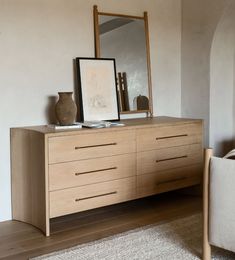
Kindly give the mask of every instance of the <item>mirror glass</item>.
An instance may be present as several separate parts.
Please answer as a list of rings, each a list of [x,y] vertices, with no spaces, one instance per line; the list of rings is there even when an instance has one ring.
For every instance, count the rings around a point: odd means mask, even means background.
[[[98,13],[98,20],[99,54],[100,58],[115,58],[116,62],[116,66],[118,87],[119,105],[121,113],[136,112],[151,112],[151,96],[149,92],[149,81],[147,56],[148,54],[146,46],[146,41],[145,22],[144,17],[137,18],[129,17],[124,17],[116,15],[107,15]]]

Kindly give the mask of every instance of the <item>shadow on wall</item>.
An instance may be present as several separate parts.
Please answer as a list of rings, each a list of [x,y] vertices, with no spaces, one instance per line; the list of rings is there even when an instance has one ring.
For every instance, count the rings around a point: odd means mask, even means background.
[[[77,72],[76,61],[74,58],[73,63],[73,72],[74,80],[73,78],[74,82],[74,100],[77,106],[77,121],[79,122],[81,121],[80,106],[81,105],[79,101],[80,97],[79,96],[78,86],[79,82],[78,84]]]
[[[228,140],[227,140],[219,142],[216,144],[220,147],[220,151],[218,155],[215,151],[214,155],[217,156],[224,156],[230,151],[234,149],[235,149],[234,142],[234,140],[230,140],[232,139]]]
[[[49,96],[48,99],[48,103],[46,107],[45,112],[46,119],[48,124],[56,124],[57,122],[56,116],[55,113],[55,106],[58,99],[58,97],[56,96]]]

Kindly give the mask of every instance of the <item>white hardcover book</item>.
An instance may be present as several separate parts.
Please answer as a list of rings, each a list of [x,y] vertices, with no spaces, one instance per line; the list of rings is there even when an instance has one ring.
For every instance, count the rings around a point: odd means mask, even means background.
[[[82,124],[77,122],[75,122],[75,123],[71,125],[63,126],[56,124],[51,124],[47,126],[50,128],[52,128],[56,130],[60,130],[73,129],[78,129],[82,128]]]
[[[84,121],[86,122],[82,123],[81,122],[82,126],[90,128],[105,128],[115,126],[124,126],[125,124],[120,122],[116,122],[100,121]]]

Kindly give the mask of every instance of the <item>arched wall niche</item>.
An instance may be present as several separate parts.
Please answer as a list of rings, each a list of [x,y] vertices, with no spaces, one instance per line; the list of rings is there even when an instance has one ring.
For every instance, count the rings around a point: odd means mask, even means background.
[[[210,57],[212,41],[218,24],[226,8],[231,0],[182,0],[182,30],[181,53],[181,117],[200,118],[204,119],[204,143],[207,148],[209,146],[210,124]]]
[[[235,133],[235,96],[234,98],[235,90],[234,77],[235,69],[234,71],[235,57],[234,53],[235,49],[235,2],[230,0],[218,24],[212,41],[210,57],[210,103],[209,140],[209,144],[214,150],[215,155],[222,156],[234,147]]]

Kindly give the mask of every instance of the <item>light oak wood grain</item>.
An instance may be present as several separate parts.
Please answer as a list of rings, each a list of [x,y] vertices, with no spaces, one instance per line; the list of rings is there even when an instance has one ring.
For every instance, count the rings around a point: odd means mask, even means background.
[[[57,137],[49,138],[49,164],[54,163],[70,161],[101,157],[135,152],[136,150],[135,135],[135,131],[120,131],[115,133],[111,132],[92,134],[82,134],[74,136],[64,136],[59,138]]]
[[[102,183],[89,185],[73,188],[56,191],[50,192],[50,218],[56,217],[67,214],[75,213],[81,211],[99,207],[130,200],[136,197],[136,177],[131,177],[129,178],[121,179]]]
[[[148,13],[146,12],[144,12],[144,21],[145,31],[146,49],[146,57],[147,63],[148,81],[148,87],[149,105],[150,115],[152,118],[153,114],[153,106],[152,89],[152,85],[151,68],[151,63],[150,46],[150,42],[149,37],[150,39],[149,32],[148,17]]]
[[[107,181],[124,178],[136,175],[136,153],[113,156],[86,160],[55,164],[49,165],[49,189],[50,191],[72,187],[76,186],[80,186]]]
[[[97,5],[94,5],[93,9],[93,13],[94,27],[94,39],[99,39],[99,22],[98,13],[98,9]],[[100,58],[100,42],[99,40],[95,40],[95,56],[96,58]]]
[[[171,190],[187,187],[200,183],[202,138],[202,120],[198,120],[163,117],[134,119],[125,120],[125,126],[101,129],[87,129],[56,131],[44,126],[17,128],[12,129],[11,147],[12,159],[12,181],[13,215],[15,219],[30,223],[41,229],[49,237],[51,230],[51,219],[55,217],[121,202]],[[158,181],[153,187],[148,183]],[[175,132],[179,137],[171,137]],[[198,169],[193,168],[197,163]],[[152,177],[149,173],[157,174]],[[185,173],[186,177],[181,175],[181,173]],[[153,142],[153,137],[158,143]],[[185,128],[187,135],[185,139]]]
[[[190,165],[198,163],[202,163],[203,159],[202,147],[201,144],[193,144],[191,145],[187,145],[167,148],[141,152],[137,154],[137,174],[143,174],[157,172],[176,168]]]
[[[45,174],[45,160],[44,153],[45,151],[44,136],[40,133],[23,129],[17,130],[12,128],[11,133],[11,155],[12,199],[12,215],[14,219],[26,222],[36,226],[46,233],[46,197]]]
[[[213,157],[213,150],[211,149],[205,149],[204,154],[204,164],[203,183],[203,254],[202,259],[205,260],[210,260],[211,258],[211,247],[209,243],[209,181],[210,175],[209,177],[210,170],[209,172],[210,163],[210,159],[212,155]]]
[[[166,126],[162,126],[157,128],[145,129],[141,129],[137,131],[137,151],[142,151],[158,149],[169,147],[185,145],[187,144],[202,143],[202,125],[197,123],[192,124],[182,125]]]
[[[116,132],[121,130],[125,130],[143,129],[141,130],[157,127],[164,127],[168,126],[173,127],[179,125],[184,126],[190,124],[199,124],[203,128],[203,120],[199,119],[181,118],[161,116],[156,117],[148,118],[142,118],[124,119],[119,122],[126,124],[122,127],[114,127],[97,129],[93,128],[94,129],[84,128],[78,129],[56,130],[52,128],[45,125],[37,126],[29,126],[17,128],[18,129],[26,129],[39,132],[44,134],[50,137],[55,137],[71,135],[86,134],[91,134],[111,132]]]
[[[163,192],[167,192],[167,191],[186,187],[191,186],[198,184],[202,182],[202,169],[201,164],[197,164],[191,166],[173,169],[161,172],[146,174],[137,176],[137,196],[141,197],[156,194]]]

